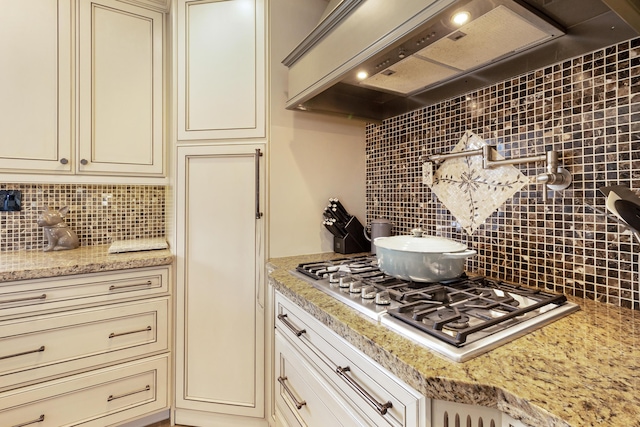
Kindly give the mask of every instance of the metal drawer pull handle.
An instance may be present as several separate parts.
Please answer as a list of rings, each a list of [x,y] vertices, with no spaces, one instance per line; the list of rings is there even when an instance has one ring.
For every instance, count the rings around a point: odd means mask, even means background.
[[[284,323],[297,337],[299,337],[304,333],[306,333],[306,329],[297,329],[292,323],[287,320],[287,314],[278,314],[278,319]]]
[[[150,286],[152,285],[152,281],[148,281],[144,283],[139,283],[124,285],[111,285],[109,288],[110,292],[112,290],[124,289],[127,288],[143,286]]]
[[[37,423],[42,422],[44,421],[45,417],[45,416],[43,413],[39,418],[34,420],[19,424],[12,426],[15,427],[22,427]]]
[[[297,409],[301,409],[303,407],[302,406],[306,405],[306,401],[298,401],[297,399],[287,385],[286,386],[285,380],[287,380],[287,377],[284,377],[280,376],[279,378],[278,376],[278,381],[282,386],[286,392],[290,397],[293,401]]]
[[[1,299],[0,304],[5,304],[19,302],[35,300],[42,300],[46,299],[46,294],[42,294],[42,295],[30,297],[21,298],[6,300],[2,300]]]
[[[380,415],[385,415],[390,407],[392,409],[392,402],[389,401],[383,404],[377,402],[373,396],[372,396],[350,377],[346,373],[350,371],[350,369],[348,366],[343,368],[339,366],[336,368],[336,372],[350,385],[357,391],[377,410]]]
[[[121,398],[143,392],[148,391],[152,388],[148,384],[145,388],[127,393],[119,395],[110,395],[107,399],[108,402]]]
[[[147,327],[143,329],[125,332],[117,333],[111,333],[108,338],[112,338],[116,337],[121,336],[138,333],[150,331],[152,330],[152,327],[151,326],[147,326]]]
[[[42,346],[37,349],[23,352],[9,355],[5,356],[0,356],[0,360],[2,360],[20,356],[39,352],[43,352],[45,350],[45,346]]]

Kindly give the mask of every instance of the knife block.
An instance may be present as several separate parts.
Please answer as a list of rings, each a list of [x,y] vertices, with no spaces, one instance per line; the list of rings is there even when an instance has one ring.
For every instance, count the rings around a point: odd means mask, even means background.
[[[355,216],[352,216],[345,226],[347,234],[343,237],[334,236],[334,252],[344,254],[348,254],[362,252],[369,252],[371,247],[370,242],[365,237],[364,227],[362,225]]]

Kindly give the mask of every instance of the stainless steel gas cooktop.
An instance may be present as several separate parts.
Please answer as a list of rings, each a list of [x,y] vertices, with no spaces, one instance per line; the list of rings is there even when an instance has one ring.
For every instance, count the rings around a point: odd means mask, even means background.
[[[463,362],[528,333],[579,309],[577,305],[567,301],[565,295],[549,293],[484,277],[462,277],[444,282],[436,283],[411,282],[395,278],[379,271],[375,257],[352,257],[311,263],[300,264],[292,274],[377,322],[406,337],[457,362]]]

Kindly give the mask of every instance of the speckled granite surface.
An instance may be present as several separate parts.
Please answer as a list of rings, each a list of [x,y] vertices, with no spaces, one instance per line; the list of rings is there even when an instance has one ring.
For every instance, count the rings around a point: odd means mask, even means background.
[[[427,397],[497,408],[532,426],[590,426],[627,427],[640,426],[640,312],[587,300],[571,299],[581,306],[581,310],[490,352],[463,363],[452,362],[362,317],[353,310],[289,274],[299,263],[329,258],[327,254],[271,259],[271,282],[275,288],[373,359]]]
[[[108,253],[109,245],[96,245],[81,247],[73,250],[44,252],[40,250],[26,251],[0,252],[0,282],[51,277],[108,271],[164,265],[170,265],[173,261],[173,256],[169,250],[157,250],[112,254]]]

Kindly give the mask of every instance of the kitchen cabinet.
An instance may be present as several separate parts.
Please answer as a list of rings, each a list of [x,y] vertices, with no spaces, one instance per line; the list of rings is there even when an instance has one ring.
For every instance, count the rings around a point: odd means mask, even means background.
[[[164,170],[163,115],[163,57],[164,17],[162,13],[113,0],[80,1],[79,18],[79,59],[78,118],[79,124],[77,172],[83,174],[162,175]]]
[[[264,158],[260,155],[265,144],[237,143],[229,145],[192,145],[177,147],[176,229],[177,280],[176,301],[176,372],[175,421],[179,424],[199,426],[213,425],[264,425],[264,334],[264,222],[261,211],[264,201]]]
[[[118,424],[164,411],[169,408],[170,337],[171,311],[170,286],[171,269],[167,266],[63,277],[5,282],[0,287],[0,416],[4,425],[26,425],[30,423],[46,426],[77,425],[100,426]]]
[[[317,373],[312,364],[306,361],[303,355],[298,352],[289,341],[276,331],[275,343],[276,365],[276,376],[278,384],[278,393],[276,397],[279,419],[284,419],[289,427],[306,425],[315,426],[330,426],[334,427],[343,426],[364,425],[365,421],[345,405],[334,392],[327,381]]]
[[[121,1],[133,4],[136,4],[141,6],[158,10],[163,12],[169,10],[171,0],[119,0]]]
[[[298,426],[352,426],[356,425],[430,427],[463,426],[527,427],[524,423],[511,417],[497,409],[436,399],[428,399],[362,353],[286,297],[276,291],[274,299],[275,333],[273,384],[277,423],[291,427]]]
[[[0,141],[0,173],[9,180],[25,180],[25,175],[16,178],[16,173],[47,177],[34,178],[63,183],[77,175],[91,176],[157,178],[165,176],[163,111],[164,16],[162,12],[115,0],[69,1],[38,0],[27,2],[16,0],[3,0],[3,13],[0,17],[0,50],[4,65],[0,69],[3,98],[0,104],[0,126],[3,130],[3,137]]]
[[[265,0],[179,0],[177,6],[177,134],[179,142],[208,139],[231,139],[264,138],[266,134],[265,33]]]
[[[71,172],[72,146],[72,9],[70,1],[37,0],[26,2],[22,0],[3,0],[0,18],[0,54],[2,61],[0,68],[0,127],[2,134],[0,141],[0,168],[4,170],[67,173]]]
[[[385,425],[415,427],[431,425],[428,411],[428,400],[356,349],[281,294],[275,293],[276,334],[275,381],[275,397],[277,412],[281,414],[289,425],[345,425]],[[318,417],[327,417],[331,415],[322,413],[325,407],[336,408],[336,424],[326,424]]]

